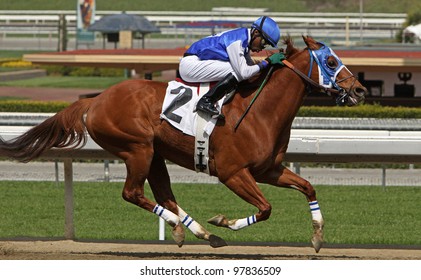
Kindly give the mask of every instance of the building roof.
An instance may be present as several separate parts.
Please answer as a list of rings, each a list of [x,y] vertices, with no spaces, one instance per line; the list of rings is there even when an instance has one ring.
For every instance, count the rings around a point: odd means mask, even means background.
[[[127,14],[123,12],[120,14],[106,15],[102,17],[88,28],[89,31],[98,31],[104,33],[117,33],[120,31],[130,31],[144,33],[153,33],[160,32],[160,29],[153,24],[144,17],[139,15]]]

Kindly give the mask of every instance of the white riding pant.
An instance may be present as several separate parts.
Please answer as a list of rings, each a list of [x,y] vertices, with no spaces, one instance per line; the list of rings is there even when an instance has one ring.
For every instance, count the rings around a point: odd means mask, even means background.
[[[187,82],[210,82],[219,81],[226,77],[230,72],[236,77],[237,81],[239,80],[236,74],[231,65],[229,61],[211,60],[200,60],[196,55],[190,55],[182,58],[180,62],[179,69],[179,73],[182,79]]]

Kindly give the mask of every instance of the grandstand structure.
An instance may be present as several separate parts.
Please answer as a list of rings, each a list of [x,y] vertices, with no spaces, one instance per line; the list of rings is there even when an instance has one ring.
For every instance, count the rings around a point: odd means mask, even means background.
[[[394,39],[403,28],[407,15],[402,13],[284,13],[245,9],[228,9],[216,8],[211,11],[129,11],[125,12],[131,14],[142,15],[161,29],[161,34],[168,36],[205,36],[231,28],[241,26],[248,26],[256,19],[256,15],[264,14],[274,18],[279,24],[284,33],[292,36],[309,35],[329,41],[333,40],[350,44],[354,41],[367,41],[383,39]],[[47,36],[54,37],[58,31],[59,16],[65,15],[68,34],[73,35],[76,31],[76,11],[0,11],[0,37],[4,40],[8,37],[25,34],[33,36]],[[119,11],[96,11],[96,20],[105,15],[122,13]]]
[[[177,69],[179,60],[187,46],[197,39],[214,33],[241,26],[249,26],[255,19],[257,14],[264,14],[272,17],[278,22],[283,34],[292,35],[297,46],[304,46],[300,35],[309,35],[332,46],[352,72],[359,76],[360,80],[368,87],[371,97],[377,103],[388,102],[384,105],[399,104],[409,106],[419,106],[421,98],[421,49],[416,45],[396,42],[396,37],[403,29],[407,15],[402,13],[385,14],[380,13],[276,13],[265,11],[251,11],[247,9],[215,9],[211,11],[196,12],[192,11],[131,11],[126,13],[142,15],[160,28],[160,34],[146,37],[146,49],[141,50],[139,45],[133,44],[133,49],[113,50],[114,45],[103,45],[100,33],[96,44],[85,50],[76,50],[73,39],[76,28],[76,11],[0,11],[0,46],[7,48],[19,47],[32,50],[37,47],[41,51],[57,49],[57,38],[59,17],[65,17],[68,36],[68,52],[24,55],[25,59],[34,63],[80,66],[115,67],[130,69],[150,77],[151,72]],[[307,100],[313,104],[321,105],[330,104],[330,101],[310,96]],[[96,11],[97,20],[105,15],[120,13],[119,11]],[[392,97],[398,97],[402,100],[397,103]],[[132,37],[136,40],[136,34]]]

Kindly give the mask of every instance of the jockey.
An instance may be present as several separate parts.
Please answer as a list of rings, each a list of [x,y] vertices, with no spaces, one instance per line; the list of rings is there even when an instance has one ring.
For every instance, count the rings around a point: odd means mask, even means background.
[[[213,116],[220,114],[214,104],[226,94],[236,89],[239,82],[247,79],[258,73],[264,69],[270,64],[279,64],[283,65],[282,61],[285,57],[282,52],[276,53],[264,60],[256,64],[253,61],[250,56],[250,51],[259,52],[268,46],[276,47],[280,37],[280,30],[276,22],[271,17],[263,16],[258,19],[248,28],[244,27],[223,32],[212,36],[206,37],[192,44],[186,52],[180,62],[179,69],[179,73],[182,79],[187,82],[209,82],[220,81],[208,91],[198,102],[196,109],[207,113]]]

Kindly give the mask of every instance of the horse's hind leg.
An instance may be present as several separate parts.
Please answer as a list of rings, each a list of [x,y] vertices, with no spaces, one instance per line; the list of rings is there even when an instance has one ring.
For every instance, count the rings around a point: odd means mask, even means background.
[[[148,182],[154,195],[155,199],[158,204],[154,207],[157,209],[167,209],[173,213],[177,215],[178,214],[178,210],[175,198],[170,186],[170,181],[167,169],[163,158],[155,154],[152,160],[150,171],[148,177]],[[173,227],[172,232],[172,237],[179,247],[183,245],[185,237],[185,232],[180,222]]]
[[[323,230],[324,222],[318,202],[316,196],[316,192],[311,184],[306,180],[302,178],[285,167],[281,165],[279,168],[274,168],[259,176],[257,180],[262,183],[265,183],[281,187],[291,188],[295,189],[299,191],[305,195],[309,204],[310,210],[312,215],[313,233],[312,240],[313,247],[318,253],[323,244]]]
[[[177,205],[175,197],[171,189],[169,174],[164,159],[159,155],[155,154],[153,158],[149,174],[147,178],[155,198],[158,203],[158,208],[161,204],[165,208],[178,215],[182,224],[183,224],[198,238],[209,241],[212,247],[219,247],[227,245],[225,241],[219,237],[214,235],[209,232],[202,226],[198,223],[182,209]],[[184,241],[184,231],[180,224],[173,228],[172,235],[177,244],[181,247]]]
[[[153,148],[145,149],[129,156],[125,161],[127,170],[127,175],[125,184],[122,195],[125,200],[138,206],[159,216],[165,220],[168,224],[174,228],[178,227],[180,223],[180,220],[178,216],[172,212],[153,202],[144,196],[144,184],[149,172],[153,156]]]

